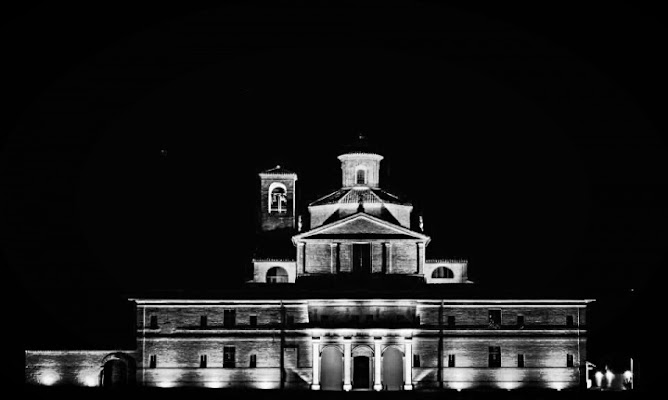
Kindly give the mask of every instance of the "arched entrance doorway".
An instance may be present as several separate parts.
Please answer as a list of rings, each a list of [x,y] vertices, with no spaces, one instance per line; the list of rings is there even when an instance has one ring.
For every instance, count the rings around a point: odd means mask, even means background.
[[[373,352],[369,346],[363,345],[354,348],[352,352],[352,388],[360,390],[371,389],[373,384]]]
[[[336,346],[327,346],[322,350],[321,357],[321,375],[320,380],[321,390],[335,390],[339,391],[343,389],[343,354],[340,348]]]
[[[100,379],[101,385],[105,387],[120,387],[135,384],[135,373],[136,369],[134,360],[133,358],[121,353],[115,353],[106,356],[102,361],[103,363]]]
[[[403,353],[395,347],[391,346],[383,351],[382,362],[382,382],[384,390],[401,390],[403,386]]]

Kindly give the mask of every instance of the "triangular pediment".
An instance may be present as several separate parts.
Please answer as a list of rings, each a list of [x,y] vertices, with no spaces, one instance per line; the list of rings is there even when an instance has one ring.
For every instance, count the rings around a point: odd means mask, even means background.
[[[304,239],[326,239],[338,237],[346,238],[357,237],[363,237],[370,238],[377,237],[381,238],[412,239],[429,241],[429,237],[422,234],[364,213],[358,213],[345,218],[316,228],[293,237],[293,242]]]

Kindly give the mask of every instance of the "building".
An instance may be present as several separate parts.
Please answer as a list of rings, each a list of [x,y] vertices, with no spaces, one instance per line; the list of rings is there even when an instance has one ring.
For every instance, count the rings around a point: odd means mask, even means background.
[[[541,387],[556,390],[586,388],[587,306],[592,300],[554,297],[527,298],[479,292],[467,276],[468,261],[461,259],[429,259],[426,255],[430,239],[422,230],[422,218],[414,218],[412,204],[380,187],[379,175],[383,156],[359,146],[339,156],[342,174],[341,188],[310,203],[306,222],[297,216],[296,193],[297,174],[279,166],[259,173],[259,218],[258,247],[248,282],[238,290],[210,295],[206,293],[139,296],[129,299],[136,304],[136,348],[113,351],[26,351],[26,382],[38,385],[65,384],[95,386],[141,385],[162,387],[183,386],[211,387],[296,388],[307,390],[401,390]]]

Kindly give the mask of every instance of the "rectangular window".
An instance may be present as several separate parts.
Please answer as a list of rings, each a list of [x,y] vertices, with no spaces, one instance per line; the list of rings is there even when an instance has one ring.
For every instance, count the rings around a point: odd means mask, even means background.
[[[517,365],[519,368],[523,368],[524,366],[524,355],[522,354],[518,354]]]
[[[448,357],[448,367],[455,367],[455,361],[456,359],[454,354],[449,354]]]
[[[223,368],[235,368],[235,347],[233,346],[224,346],[223,351],[224,349],[223,360]]]
[[[574,366],[574,362],[573,355],[571,354],[567,354],[567,367],[572,367]]]
[[[206,328],[207,326],[207,317],[208,316],[204,315],[200,317],[200,327],[202,328]]]
[[[149,368],[156,368],[157,364],[157,356],[155,355],[150,355],[149,362]]]
[[[455,325],[455,316],[447,316],[447,323],[448,327],[454,327]]]
[[[566,326],[569,327],[573,327],[574,325],[574,320],[572,315],[570,315],[566,317]]]
[[[201,355],[200,358],[200,368],[207,368],[207,355]]]
[[[224,319],[223,323],[225,327],[231,327],[235,326],[236,322],[236,310],[224,310]]]
[[[492,328],[498,329],[501,325],[501,310],[489,310],[489,327]]]
[[[156,315],[151,315],[150,318],[150,329],[158,329],[158,320]]]
[[[489,367],[496,368],[501,367],[501,356],[500,347],[496,346],[490,346],[489,349]]]
[[[294,325],[294,316],[290,315],[288,316],[287,317],[287,325],[290,326]]]
[[[517,326],[519,329],[523,329],[525,324],[525,320],[523,315],[518,315],[517,318]]]
[[[414,354],[413,357],[413,367],[420,367],[420,356],[418,354]]]
[[[250,356],[250,360],[249,367],[252,368],[256,368],[256,355],[254,354]]]
[[[249,324],[252,328],[253,327],[257,326],[257,316],[251,314]]]

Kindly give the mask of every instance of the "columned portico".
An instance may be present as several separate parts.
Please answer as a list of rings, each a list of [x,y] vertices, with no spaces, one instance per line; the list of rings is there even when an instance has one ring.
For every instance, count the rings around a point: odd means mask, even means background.
[[[311,390],[320,390],[320,342],[319,338],[313,338],[312,343],[313,348],[312,349],[312,379]]]
[[[344,380],[343,391],[349,391],[352,389],[351,378],[351,370],[352,342],[351,338],[344,338]]]
[[[406,338],[404,348],[405,346],[404,363],[405,363],[404,368],[405,373],[404,384],[404,390],[412,390],[413,387],[412,382],[412,338]]]

